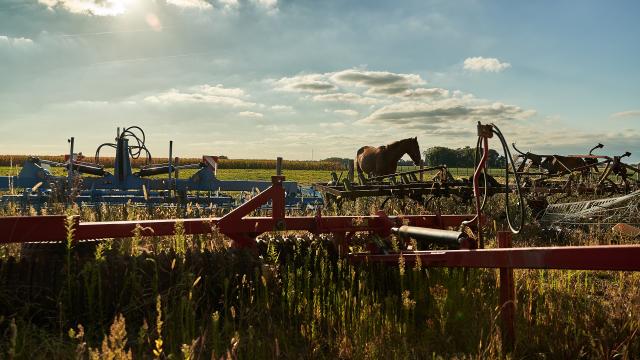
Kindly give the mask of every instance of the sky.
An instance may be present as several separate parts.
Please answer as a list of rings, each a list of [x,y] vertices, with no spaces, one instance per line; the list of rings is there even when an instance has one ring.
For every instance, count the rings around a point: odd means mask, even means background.
[[[417,135],[421,148],[475,146],[476,122],[495,123],[519,149],[540,153],[585,153],[599,141],[606,145],[600,154],[617,155],[630,150],[634,161],[640,160],[640,29],[638,1],[529,1],[427,0],[405,1],[289,0],[0,0],[0,154],[61,154],[68,151],[67,138],[74,136],[77,150],[91,155],[99,144],[113,141],[117,127],[143,126],[153,156],[167,157],[169,140],[174,140],[174,156],[224,155],[234,158],[322,159],[333,156],[352,157],[363,144],[376,146]],[[491,146],[499,150],[499,143],[493,139]]]

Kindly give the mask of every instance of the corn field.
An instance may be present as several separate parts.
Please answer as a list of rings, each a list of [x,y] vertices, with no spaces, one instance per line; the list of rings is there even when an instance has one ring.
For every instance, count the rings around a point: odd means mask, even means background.
[[[256,159],[219,159],[219,168],[224,169],[276,169],[276,160]],[[338,162],[328,161],[283,160],[283,167],[290,170],[341,170],[345,169],[345,165]],[[20,165],[30,156],[24,155],[0,155],[0,166]],[[65,155],[46,155],[37,157],[41,159],[58,162],[64,162]],[[114,168],[115,157],[101,157],[99,162],[107,168]],[[189,164],[202,162],[202,158],[179,158],[180,164]],[[132,160],[132,166],[139,167],[145,165],[146,159],[140,158]],[[169,158],[154,158],[152,163],[167,163]],[[93,162],[93,157],[87,157],[85,161]]]

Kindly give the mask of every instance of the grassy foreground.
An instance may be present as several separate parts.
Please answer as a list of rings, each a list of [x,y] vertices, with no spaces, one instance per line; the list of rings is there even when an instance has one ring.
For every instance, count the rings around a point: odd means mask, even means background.
[[[524,270],[515,271],[517,299],[516,321],[517,341],[513,354],[504,353],[500,339],[497,270],[430,269],[399,263],[395,266],[354,266],[336,257],[328,239],[300,233],[266,234],[262,259],[255,259],[243,252],[228,252],[226,240],[216,232],[200,236],[184,236],[178,225],[175,236],[160,238],[130,238],[88,249],[70,244],[59,249],[58,253],[19,261],[20,248],[14,245],[0,247],[0,358],[31,359],[119,359],[322,358],[367,359],[390,358],[482,359],[493,358],[609,358],[632,359],[640,355],[640,273]],[[548,233],[531,224],[514,241],[516,246],[562,244],[579,245],[630,241],[599,232]],[[178,215],[173,208],[152,210],[120,206],[100,209],[77,208],[71,209],[85,220],[166,218]],[[338,209],[325,209],[325,214],[371,214],[381,204],[376,200],[362,199]],[[443,202],[446,212],[468,212],[465,205]],[[500,202],[492,199],[487,208],[490,214],[497,214]],[[389,213],[399,212],[402,204],[394,202],[388,209]],[[402,209],[406,214],[422,211],[410,205]],[[188,209],[185,216],[199,216],[198,209]],[[18,209],[3,209],[3,214],[17,213]],[[494,229],[488,229],[488,238],[494,237]]]

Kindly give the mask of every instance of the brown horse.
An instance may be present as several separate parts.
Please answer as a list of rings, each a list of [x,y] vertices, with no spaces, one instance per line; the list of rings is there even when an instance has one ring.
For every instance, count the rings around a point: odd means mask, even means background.
[[[385,145],[378,147],[364,146],[357,151],[356,160],[358,175],[363,181],[364,178],[363,173],[371,176],[376,176],[392,174],[396,172],[398,161],[406,154],[408,153],[415,165],[421,165],[421,156],[418,142],[416,137],[397,141],[385,146]]]

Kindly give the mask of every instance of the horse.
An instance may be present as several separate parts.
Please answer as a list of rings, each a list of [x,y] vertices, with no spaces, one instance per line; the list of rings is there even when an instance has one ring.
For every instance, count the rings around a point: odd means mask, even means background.
[[[396,172],[398,161],[407,153],[415,165],[421,165],[421,156],[417,137],[413,137],[397,141],[390,144],[378,147],[366,146],[361,147],[357,152],[356,160],[358,176],[362,180],[364,180],[363,172],[369,176],[379,176],[392,174]]]

